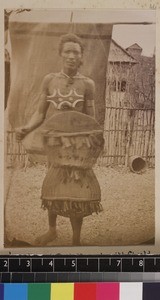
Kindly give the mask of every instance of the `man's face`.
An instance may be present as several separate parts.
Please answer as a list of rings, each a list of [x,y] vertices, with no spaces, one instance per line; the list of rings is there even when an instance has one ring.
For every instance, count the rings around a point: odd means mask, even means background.
[[[64,69],[77,70],[79,67],[81,63],[82,59],[82,53],[80,45],[78,43],[70,42],[66,42],[63,46],[61,54],[61,56],[63,60],[63,67]]]

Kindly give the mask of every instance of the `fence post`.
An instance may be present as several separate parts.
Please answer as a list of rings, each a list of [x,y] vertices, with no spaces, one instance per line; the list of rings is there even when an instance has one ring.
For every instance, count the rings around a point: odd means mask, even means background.
[[[133,130],[134,126],[134,119],[135,113],[134,109],[130,109],[129,111],[128,109],[128,115],[127,130],[127,142],[126,146],[125,161],[125,167],[127,167],[129,163],[130,152],[132,143]]]

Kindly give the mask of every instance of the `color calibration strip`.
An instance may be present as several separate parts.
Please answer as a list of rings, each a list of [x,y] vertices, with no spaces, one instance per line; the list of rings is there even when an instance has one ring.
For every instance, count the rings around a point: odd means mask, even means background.
[[[47,283],[13,284],[15,283],[0,284],[0,300],[63,300],[101,300],[129,300],[160,300],[160,283],[143,283],[141,282],[135,283],[130,283],[51,283]]]

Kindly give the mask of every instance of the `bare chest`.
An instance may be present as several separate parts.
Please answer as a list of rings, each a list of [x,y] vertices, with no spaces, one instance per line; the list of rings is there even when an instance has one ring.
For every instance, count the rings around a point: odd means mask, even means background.
[[[85,85],[83,81],[79,79],[61,78],[57,78],[52,80],[51,81],[48,88],[48,93],[47,98],[46,100],[52,103],[56,109],[62,109],[65,107],[71,108],[82,107],[84,102],[85,94]]]

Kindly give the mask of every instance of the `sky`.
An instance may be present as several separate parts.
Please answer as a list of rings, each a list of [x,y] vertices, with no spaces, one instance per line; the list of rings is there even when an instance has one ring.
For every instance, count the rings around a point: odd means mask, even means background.
[[[156,40],[156,26],[154,25],[115,25],[113,28],[112,37],[118,44],[124,48],[126,48],[130,46],[135,43],[136,43],[143,49],[142,54],[142,55],[149,56],[153,56],[154,50],[155,52]]]

